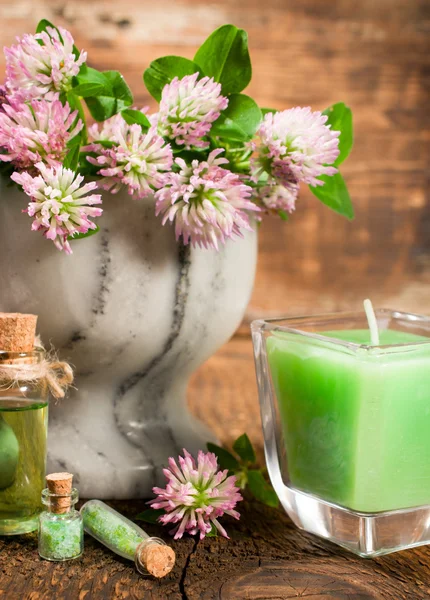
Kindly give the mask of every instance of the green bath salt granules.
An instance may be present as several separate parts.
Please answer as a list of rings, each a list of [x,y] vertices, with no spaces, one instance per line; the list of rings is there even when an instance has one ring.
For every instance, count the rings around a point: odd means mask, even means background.
[[[39,555],[46,560],[55,561],[65,561],[79,557],[83,551],[83,523],[81,514],[75,510],[74,506],[78,500],[78,491],[72,487],[72,475],[67,473],[57,473],[46,476],[48,488],[42,491],[42,501],[46,508],[39,516]]]
[[[81,511],[85,532],[89,534],[104,545],[117,554],[127,559],[135,561],[136,568],[142,574],[149,573],[158,578],[163,577],[169,573],[174,566],[175,556],[173,549],[166,545],[163,540],[150,536],[134,523],[104,503],[98,500],[90,500],[82,506]]]

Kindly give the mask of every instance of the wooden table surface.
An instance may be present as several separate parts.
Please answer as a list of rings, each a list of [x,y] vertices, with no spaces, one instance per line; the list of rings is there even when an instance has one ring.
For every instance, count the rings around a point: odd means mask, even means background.
[[[87,535],[85,551],[81,558],[64,563],[52,563],[38,558],[36,534],[0,539],[0,598],[8,600],[271,600],[302,598],[313,600],[427,600],[430,596],[430,550],[424,547],[371,560],[358,558],[329,543],[295,529],[284,512],[245,500],[241,505],[242,519],[237,522],[228,517],[225,521],[231,539],[211,538],[200,541],[189,538],[174,542],[163,536],[176,549],[177,561],[172,573],[160,581],[142,577],[135,571],[133,563],[116,556]],[[138,502],[116,502],[111,504],[132,518],[143,508]],[[151,534],[160,536],[160,528],[147,525],[146,530]]]
[[[132,563],[116,556],[87,536],[84,555],[79,559],[65,563],[51,563],[38,558],[36,534],[0,538],[0,598],[8,600],[280,600],[295,598],[314,600],[428,600],[430,596],[430,545],[374,559],[361,559],[331,544],[296,529],[282,509],[273,509],[246,498],[239,506],[242,517],[239,523],[228,517],[223,520],[231,539],[211,538],[201,541],[188,537],[173,543],[162,527],[145,525],[148,534],[160,536],[173,545],[177,555],[177,563],[171,574],[161,581],[141,577],[135,571]],[[261,447],[260,427],[250,341],[248,337],[237,336],[213,357],[193,379],[190,391],[190,399],[195,413],[212,426],[221,439],[227,440],[246,430]],[[112,505],[132,519],[146,507],[142,501],[117,502]]]
[[[174,542],[156,526],[148,525],[144,527],[149,534],[164,538],[175,550],[177,558],[173,571],[162,580],[143,577],[136,572],[133,563],[115,555],[87,535],[85,539],[85,552],[81,558],[63,563],[52,563],[38,558],[36,533],[0,539],[0,598],[7,600],[242,600],[280,600],[298,598],[313,600],[428,600],[430,596],[430,550],[428,546],[393,554],[375,559],[361,559],[329,543],[296,529],[282,510],[269,508],[247,499],[240,504],[242,519],[238,522],[228,517],[224,521],[231,539],[209,538],[202,541],[188,537]],[[142,502],[117,502],[109,503],[132,519],[144,506]]]
[[[153,58],[171,53],[192,57],[196,48],[214,28],[229,21],[248,29],[255,76],[248,92],[263,106],[279,108],[310,104],[319,110],[341,99],[354,108],[356,145],[344,171],[356,209],[357,219],[351,224],[320,205],[306,191],[302,195],[295,215],[286,223],[271,218],[261,227],[259,263],[255,287],[246,320],[267,315],[314,313],[360,307],[363,298],[370,295],[376,304],[429,314],[430,252],[428,186],[429,137],[428,97],[430,65],[428,0],[299,0],[216,0],[157,0],[91,0],[0,0],[0,28],[2,44],[11,44],[15,35],[34,30],[37,21],[45,17],[71,30],[78,46],[87,49],[93,67],[119,69],[133,88],[137,105],[152,104],[140,80],[143,70]],[[6,600],[191,599],[280,599],[301,597],[316,600],[422,600],[430,598],[430,546],[365,561],[295,529],[283,511],[244,501],[240,523],[226,521],[232,540],[210,539],[199,542],[189,538],[173,543],[179,559],[173,573],[160,583],[138,576],[131,563],[116,557],[90,539],[83,558],[62,565],[39,560],[34,535],[0,540],[0,597]],[[245,430],[263,453],[251,344],[246,322],[237,335],[193,376],[189,396],[192,409],[227,444]],[[130,517],[142,510],[142,502],[117,503]],[[159,527],[150,531],[159,535]]]

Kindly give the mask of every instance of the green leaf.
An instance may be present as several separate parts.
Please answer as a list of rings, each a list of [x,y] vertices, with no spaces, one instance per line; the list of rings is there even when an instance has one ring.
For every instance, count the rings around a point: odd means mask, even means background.
[[[277,496],[273,488],[264,478],[260,470],[252,470],[248,472],[248,485],[250,491],[257,500],[271,507],[277,507],[279,503]]]
[[[243,132],[243,130],[238,126],[230,119],[221,114],[219,118],[212,126],[210,133],[211,137],[217,137],[221,138],[226,141],[245,142],[249,141],[249,136]]]
[[[60,32],[57,27],[48,20],[46,19],[42,19],[38,24],[36,30],[36,34],[39,33],[46,31],[48,27],[54,28],[58,33],[60,39],[63,44],[64,42]],[[80,52],[77,47],[73,44],[73,53],[76,58],[80,57]],[[37,41],[43,45],[43,42],[40,40]]]
[[[79,163],[80,144],[81,143],[77,142],[71,146],[63,162],[63,167],[71,169],[75,172]],[[75,136],[76,138],[81,136]]]
[[[65,98],[69,104],[71,110],[78,110],[79,117],[84,124],[84,128],[82,134],[82,138],[86,140],[86,120],[84,110],[80,99],[71,89],[67,94]]]
[[[279,111],[278,110],[270,108],[261,108],[261,110],[263,117],[267,114],[270,113],[274,114]]]
[[[322,202],[336,212],[350,219],[354,219],[354,211],[349,193],[345,182],[341,174],[339,172],[332,176],[323,175],[317,178],[325,182],[323,186],[308,187],[314,195]]]
[[[88,238],[94,235],[100,231],[100,229],[97,225],[95,229],[91,229],[86,233],[79,233],[68,237],[68,240],[71,241]]]
[[[50,21],[46,19],[41,19],[43,20],[40,20],[36,28],[36,34],[41,33],[47,30],[48,27],[50,27],[58,30]]]
[[[241,92],[250,82],[252,75],[252,70],[250,58],[248,50],[248,37],[246,32],[232,25],[224,25],[212,33],[197,51],[194,60],[201,68],[205,75],[212,77],[221,84],[224,93],[228,94]]]
[[[253,137],[262,120],[262,114],[260,109],[254,100],[248,96],[243,94],[232,94],[229,98],[229,104],[211,128],[211,135],[222,137],[229,140],[248,141]]]
[[[114,98],[124,101],[125,105],[130,106],[133,101],[133,97],[132,93],[123,76],[119,71],[109,70],[102,73],[107,79],[109,81],[113,91]]]
[[[278,210],[278,215],[282,220],[287,221],[289,218],[289,216],[287,212],[283,210]]]
[[[107,94],[111,94],[112,90],[110,82],[105,75],[105,74],[91,67],[87,67],[84,71],[81,70],[77,76],[73,78],[73,93],[78,96],[87,97]]]
[[[83,75],[91,68],[85,63],[83,63],[80,67],[78,75],[79,78],[79,75]]]
[[[159,524],[158,522],[158,518],[166,513],[163,509],[148,509],[138,514],[135,518],[135,520],[143,521],[149,523],[155,524]]]
[[[256,459],[255,451],[249,438],[245,432],[235,441],[233,445],[233,449],[241,459],[247,462],[255,463]]]
[[[353,127],[352,112],[350,108],[341,102],[333,105],[322,112],[329,117],[325,125],[331,125],[332,130],[340,131],[339,144],[339,156],[333,165],[337,166],[345,160],[349,154],[353,145]]]
[[[68,149],[72,149],[76,147],[77,145],[78,147],[81,145],[82,137],[82,129],[80,132],[71,139],[68,141],[66,145]]]
[[[246,467],[238,471],[237,469],[234,473],[234,474],[236,478],[236,485],[241,489],[245,489],[248,483],[248,470]]]
[[[92,156],[93,158],[97,158],[97,154],[92,152],[85,153],[81,152],[79,157],[79,161],[78,170],[80,174],[89,177],[96,177],[100,169],[100,165],[95,165],[91,163],[87,160],[87,156]]]
[[[103,140],[95,140],[95,144],[96,143],[100,145],[104,148],[112,148],[116,146],[117,144],[118,143],[110,140],[105,140],[101,139]]]
[[[63,161],[63,166],[72,170],[76,171],[79,163],[80,155],[80,150],[84,134],[85,136],[83,129],[80,132],[67,142],[68,151],[64,160]]]
[[[123,107],[118,105],[117,100],[111,96],[101,96],[97,97],[89,97],[85,99],[86,103],[91,114],[94,119],[99,122],[102,122],[106,120],[119,112]]]
[[[205,153],[205,149],[200,149],[184,150],[182,145],[178,147],[174,145],[174,142],[171,142],[171,145],[174,155],[186,161],[184,162],[190,163],[194,160],[200,161],[205,159],[207,155]]]
[[[105,94],[106,89],[105,85],[102,85],[98,83],[93,83],[89,82],[80,84],[73,88],[74,93],[78,96],[84,98],[101,95]]]
[[[68,92],[67,93],[64,100],[68,102],[71,109],[72,110],[78,110],[80,114],[78,115],[82,118],[84,118],[84,114],[82,104],[80,98],[74,93],[73,89]]]
[[[219,465],[223,469],[227,469],[233,471],[239,469],[240,465],[236,458],[229,452],[223,448],[216,445],[212,443],[207,443],[207,447],[208,451],[213,452],[217,456]]]
[[[194,62],[186,58],[175,56],[164,56],[150,63],[150,65],[145,71],[143,76],[144,82],[150,94],[158,101],[161,99],[162,91],[165,85],[171,82],[174,77],[182,78],[187,75],[191,75],[197,72],[202,73],[200,67]]]
[[[217,537],[218,535],[218,531],[216,527],[212,522],[211,524],[211,528],[209,532],[209,533],[206,534],[206,537]]]
[[[74,78],[74,82],[78,84],[89,83],[97,83],[103,86],[110,86],[109,81],[104,73],[96,69],[87,66],[84,71],[80,71],[78,75]]]
[[[140,125],[143,129],[147,130],[150,126],[150,122],[147,118],[141,111],[133,109],[125,109],[120,113],[128,125],[136,124]]]
[[[101,73],[105,77],[106,83],[106,87],[101,95],[86,97],[85,101],[93,118],[99,121],[103,121],[111,117],[131,105],[133,101],[133,97],[130,89],[126,83],[122,75],[117,71],[105,71]]]

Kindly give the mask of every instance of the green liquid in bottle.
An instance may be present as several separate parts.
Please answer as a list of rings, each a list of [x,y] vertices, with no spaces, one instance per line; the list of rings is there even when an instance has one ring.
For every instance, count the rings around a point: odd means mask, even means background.
[[[48,403],[31,400],[12,398],[2,398],[0,402],[0,535],[6,535],[23,533],[35,530],[38,526],[38,516],[42,509],[41,495],[44,485],[46,456]]]

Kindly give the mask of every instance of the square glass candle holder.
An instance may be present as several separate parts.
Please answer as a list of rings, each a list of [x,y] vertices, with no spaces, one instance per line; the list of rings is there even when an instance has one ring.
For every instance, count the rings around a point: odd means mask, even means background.
[[[365,313],[344,313],[332,315],[253,321],[252,329],[267,465],[272,483],[285,510],[298,527],[332,541],[361,556],[370,557],[430,543],[430,318],[383,309],[375,311],[380,335],[380,346],[371,345]]]

